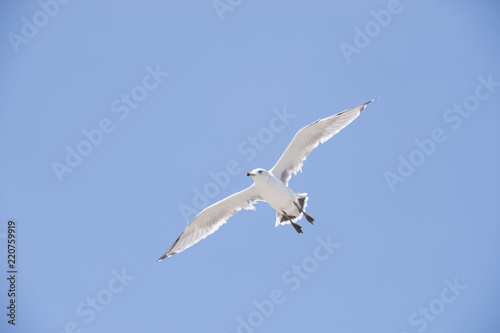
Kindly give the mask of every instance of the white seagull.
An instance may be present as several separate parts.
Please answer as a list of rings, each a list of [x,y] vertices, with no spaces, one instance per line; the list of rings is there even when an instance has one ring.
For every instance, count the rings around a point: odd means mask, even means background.
[[[296,223],[303,216],[312,224],[314,219],[305,212],[308,200],[307,193],[295,193],[288,185],[291,175],[301,171],[303,162],[315,147],[328,140],[358,117],[360,113],[372,100],[365,103],[323,119],[319,119],[298,131],[274,167],[269,171],[259,168],[253,170],[245,175],[252,177],[255,182],[251,186],[220,201],[202,210],[190,223],[163,255],[159,258],[159,262],[167,257],[183,251],[213,233],[232,216],[242,209],[255,210],[253,204],[257,201],[265,201],[276,210],[276,225],[291,224],[298,233],[302,233],[301,226]]]

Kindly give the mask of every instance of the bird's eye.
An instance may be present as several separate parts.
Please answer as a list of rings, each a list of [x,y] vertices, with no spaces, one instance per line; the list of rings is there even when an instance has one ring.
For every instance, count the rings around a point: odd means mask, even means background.
[[[261,174],[262,174],[262,170],[259,170],[258,173]]]

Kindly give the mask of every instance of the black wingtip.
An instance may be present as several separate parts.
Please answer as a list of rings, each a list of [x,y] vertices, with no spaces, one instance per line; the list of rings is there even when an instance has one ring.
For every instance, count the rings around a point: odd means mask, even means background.
[[[164,259],[168,257],[169,256],[165,254],[159,258],[158,261],[159,262],[160,262]]]
[[[377,99],[380,99],[380,97],[376,97],[378,98],[375,98],[362,104],[361,103],[362,108],[360,112],[364,110],[368,104],[372,102]]]

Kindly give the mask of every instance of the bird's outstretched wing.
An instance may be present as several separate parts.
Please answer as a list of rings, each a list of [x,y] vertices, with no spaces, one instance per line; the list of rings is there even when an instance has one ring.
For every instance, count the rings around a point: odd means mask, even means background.
[[[358,106],[341,112],[332,116],[318,120],[312,123],[298,131],[274,167],[270,170],[275,176],[279,178],[287,185],[291,177],[292,173],[295,174],[302,169],[303,162],[315,147],[316,148],[320,143],[324,143],[358,117],[360,113],[372,100]]]
[[[215,232],[221,225],[225,223],[227,219],[235,214],[242,209],[253,210],[256,208],[252,205],[257,201],[262,200],[257,193],[254,184],[244,190],[234,194],[206,208],[202,211],[192,220],[181,234],[159,260],[160,261],[167,257],[171,256],[188,248]]]

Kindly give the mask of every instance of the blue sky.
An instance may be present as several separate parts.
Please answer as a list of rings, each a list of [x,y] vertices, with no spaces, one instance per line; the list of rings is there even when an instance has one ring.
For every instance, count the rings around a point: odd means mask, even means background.
[[[500,285],[499,125],[500,81],[498,4],[494,1],[242,1],[69,1],[43,0],[3,2],[0,8],[1,53],[0,106],[0,241],[2,273],[0,331],[5,332],[344,332],[499,332],[498,314]],[[301,173],[289,182],[294,191],[309,193],[308,211],[316,220],[314,227],[302,220],[304,234],[299,235],[290,227],[274,227],[275,212],[265,203],[258,203],[256,211],[241,211],[214,234],[189,249],[162,262],[156,262],[205,202],[213,203],[252,184],[244,173],[258,167],[271,168],[300,127],[377,97],[359,118],[334,138],[312,152]],[[7,221],[16,222],[16,326],[8,325]]]

